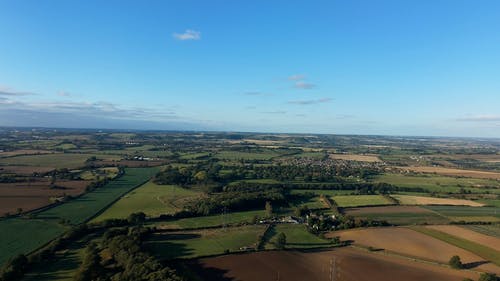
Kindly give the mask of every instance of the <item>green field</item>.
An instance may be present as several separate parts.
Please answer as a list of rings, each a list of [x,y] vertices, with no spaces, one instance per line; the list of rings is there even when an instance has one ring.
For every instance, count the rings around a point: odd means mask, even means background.
[[[500,218],[500,208],[494,207],[478,207],[456,206],[424,206],[426,208],[439,213],[445,216],[450,217],[493,217]]]
[[[266,212],[263,210],[256,210],[254,211],[248,211],[228,213],[224,214],[198,217],[184,218],[172,221],[164,222],[154,223],[155,226],[163,228],[178,229],[195,228],[199,228],[219,226],[232,224],[245,223],[249,222],[256,216],[260,218],[266,217]]]
[[[185,153],[181,155],[180,159],[192,160],[195,159],[209,156],[211,154],[208,152],[197,152],[195,153]]]
[[[300,207],[306,206],[307,208],[311,210],[318,209],[325,209],[330,208],[320,199],[319,195],[314,197],[302,200],[298,200],[294,202],[291,203],[295,205],[295,206]]]
[[[7,261],[9,258],[19,254],[27,254],[49,242],[64,232],[65,228],[53,220],[47,220],[13,218],[9,219],[0,220],[0,265]]]
[[[389,173],[390,174],[385,174],[375,177],[374,182],[383,182],[402,187],[415,188],[423,188],[428,190],[431,192],[459,192],[461,188],[475,192],[481,193],[485,191],[485,187],[491,187],[487,189],[498,194],[500,191],[496,188],[500,187],[500,182],[495,180],[467,178],[459,178],[435,175],[408,175]]]
[[[16,218],[0,220],[0,238],[2,242],[0,246],[0,263],[5,262],[8,258],[21,253],[27,254],[40,247],[62,234],[67,229],[58,223],[61,218],[69,221],[73,224],[79,224],[91,218],[118,198],[138,185],[146,181],[157,172],[159,168],[127,168],[123,176],[92,192],[85,194],[78,198],[46,210],[36,213],[37,219],[22,219]]]
[[[435,238],[456,246],[469,251],[476,254],[481,257],[496,264],[496,265],[500,265],[500,252],[485,246],[478,244],[474,242],[451,235],[440,231],[423,227],[413,227],[412,229]]]
[[[339,196],[333,196],[332,199],[336,202],[339,207],[350,207],[369,206],[384,205],[388,205],[395,204],[380,195],[341,195]]]
[[[479,200],[477,201],[485,204],[487,205],[485,206],[495,207],[500,208],[500,199],[482,199],[484,200]]]
[[[158,257],[163,259],[182,258],[189,258],[222,254],[228,250],[231,252],[239,252],[241,247],[255,247],[258,236],[263,234],[265,230],[265,225],[252,225],[246,226],[226,228],[210,229],[197,231],[157,233],[152,235],[144,245],[149,249]]]
[[[297,224],[278,224],[270,231],[272,236],[269,242],[265,247],[268,249],[275,249],[275,242],[279,233],[282,232],[286,235],[286,248],[306,248],[327,247],[331,245],[329,241],[320,238],[315,235],[308,232],[305,225]]]
[[[150,179],[159,169],[158,167],[154,167],[150,168],[126,168],[123,176],[111,181],[103,187],[97,189],[92,192],[84,194],[76,199],[41,212],[37,213],[37,217],[42,218],[51,218],[68,220],[72,224],[78,224],[86,221],[90,219],[123,195],[139,185]]]
[[[92,221],[101,221],[113,218],[125,218],[132,213],[137,212],[143,212],[150,217],[156,217],[162,214],[171,214],[182,209],[186,201],[201,197],[201,193],[199,192],[171,185],[158,185],[151,182],[145,184],[127,194],[96,218]]]
[[[54,154],[28,155],[5,158],[0,159],[0,165],[11,165],[32,166],[41,167],[64,168],[72,169],[77,168],[84,166],[86,160],[91,157],[95,156],[99,159],[119,160],[121,158],[107,155],[81,154],[69,153],[56,153]]]

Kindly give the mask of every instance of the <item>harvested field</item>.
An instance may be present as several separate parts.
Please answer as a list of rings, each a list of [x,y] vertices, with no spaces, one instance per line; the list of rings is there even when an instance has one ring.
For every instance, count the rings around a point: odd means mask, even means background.
[[[368,213],[373,214],[382,214],[405,213],[432,213],[432,211],[416,206],[381,206],[377,207],[354,208],[345,209],[349,215],[353,215],[353,216],[357,215],[368,214]]]
[[[434,229],[443,232],[468,240],[472,241],[479,244],[489,247],[495,250],[500,251],[500,238],[495,237],[487,235],[462,227],[454,225],[435,225],[431,226],[426,226],[426,228]]]
[[[34,166],[39,167],[66,168],[76,168],[84,166],[85,160],[93,155],[82,154],[58,153],[56,154],[28,155],[4,158],[0,159],[0,163],[4,165]]]
[[[342,240],[353,240],[355,245],[360,245],[380,249],[410,257],[443,263],[447,263],[452,255],[459,255],[464,263],[473,265],[477,263],[482,264],[474,268],[485,271],[500,273],[500,267],[493,264],[487,263],[484,259],[473,253],[408,228],[396,227],[391,227],[387,228],[370,228],[331,232],[326,236],[340,236]]]
[[[66,195],[76,196],[83,193],[90,181],[59,181],[56,183],[59,188],[50,188],[50,183],[46,180],[28,183],[0,183],[0,217],[7,213],[13,214],[17,213],[19,208],[24,212],[40,208],[48,205],[54,202],[54,198]]]
[[[0,152],[0,157],[9,157],[21,155],[29,155],[46,154],[55,153],[52,151],[46,150],[26,149],[19,149],[21,150],[8,151]]]
[[[412,227],[412,229],[416,231],[437,239],[460,248],[464,249],[477,255],[481,257],[485,260],[490,262],[495,265],[500,266],[500,252],[497,251],[489,247],[486,247],[482,245],[469,240],[464,239],[457,236],[453,235],[433,229],[429,228],[421,227]]]
[[[465,206],[480,207],[486,205],[482,203],[469,200],[459,199],[444,198],[426,197],[422,196],[400,195],[391,195],[396,199],[403,205],[446,205]]]
[[[149,167],[153,167],[158,166],[163,164],[163,161],[144,161],[124,160],[119,161],[107,160],[102,160],[100,161],[95,161],[96,165],[109,166],[123,166],[132,168]]]
[[[330,265],[335,258],[335,281],[384,281],[399,280],[414,281],[426,280],[457,281],[466,278],[477,279],[478,275],[472,272],[454,270],[444,267],[416,262],[407,259],[383,255],[348,247],[333,250],[309,252],[289,251],[271,251],[207,258],[197,261],[201,280],[228,280],[251,281],[255,280],[266,281],[284,280],[291,281],[301,281],[305,280],[318,281],[332,280],[330,273]]]
[[[339,196],[333,196],[332,199],[337,203],[339,207],[352,207],[365,206],[386,205],[393,205],[394,203],[390,201],[386,198],[380,195],[341,195]]]
[[[4,173],[5,174],[10,174],[27,175],[31,175],[34,173],[46,173],[51,171],[55,169],[51,167],[42,167],[26,166],[22,166],[10,165],[8,166],[0,166],[0,174]]]
[[[419,172],[424,173],[434,173],[442,175],[466,177],[477,178],[496,179],[500,179],[500,173],[491,172],[483,171],[468,170],[449,168],[440,167],[418,166],[411,166],[409,167],[398,167],[401,169],[407,171]]]
[[[366,162],[381,162],[381,161],[377,155],[366,155],[348,154],[331,154],[328,156],[332,159],[345,160],[355,161]]]

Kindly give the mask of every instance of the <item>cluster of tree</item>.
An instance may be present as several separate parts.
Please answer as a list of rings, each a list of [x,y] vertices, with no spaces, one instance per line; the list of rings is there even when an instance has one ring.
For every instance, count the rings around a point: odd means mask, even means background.
[[[284,189],[280,189],[272,188],[273,189],[260,190],[238,191],[231,191],[213,194],[210,196],[188,204],[184,209],[194,215],[204,215],[215,214],[223,212],[226,210],[234,211],[238,211],[262,208],[268,201],[280,206],[287,203],[288,192]]]
[[[356,182],[323,183],[314,184],[302,183],[264,183],[241,181],[239,182],[235,182],[223,187],[223,191],[238,191],[243,190],[266,189],[301,189],[305,190],[309,189],[320,190],[352,190],[352,195],[379,194],[388,194],[400,191],[413,191],[426,192],[426,190],[421,188],[412,188],[410,189],[396,186],[386,183]]]
[[[154,179],[154,182],[158,184],[173,184],[183,186],[188,186],[194,184],[205,184],[211,182],[217,182],[220,180],[219,173],[221,166],[213,161],[207,161],[209,162],[199,163],[197,165],[182,167],[176,167],[168,166],[162,171],[157,174]]]
[[[180,281],[181,279],[174,270],[169,267],[163,265],[152,256],[143,250],[142,246],[142,242],[145,236],[150,233],[150,229],[139,227],[119,229],[110,230],[103,235],[103,239],[99,246],[95,244],[90,244],[85,251],[83,261],[74,278],[75,281],[82,281],[87,280],[134,281],[141,280],[146,281],[150,280],[161,281]],[[102,261],[100,252],[105,250],[110,256],[110,258]]]
[[[351,216],[342,216],[344,215],[330,216],[316,215],[314,216],[308,216],[307,223],[309,228],[312,233],[319,233],[323,231],[349,229],[359,227],[387,226],[391,225],[387,221],[383,220],[359,219],[355,219]]]
[[[19,179],[14,175],[1,175],[0,178],[0,183],[14,183],[19,181]]]
[[[89,192],[101,187],[105,186],[108,182],[109,184],[109,179],[106,178],[98,180],[94,181],[93,181],[86,186],[86,192]]]
[[[365,178],[379,173],[378,169],[374,168],[372,169],[364,167],[352,167],[344,165],[285,165],[277,164],[275,165],[263,166],[245,165],[233,167],[229,171],[225,173],[225,178],[229,180],[235,180],[248,178],[255,179],[273,179],[281,181],[287,181],[302,180],[308,182],[340,182],[342,181],[341,177],[355,176]]]
[[[24,255],[19,255],[11,259],[0,268],[0,281],[12,281],[21,279],[25,272],[28,266],[28,260],[26,256]]]

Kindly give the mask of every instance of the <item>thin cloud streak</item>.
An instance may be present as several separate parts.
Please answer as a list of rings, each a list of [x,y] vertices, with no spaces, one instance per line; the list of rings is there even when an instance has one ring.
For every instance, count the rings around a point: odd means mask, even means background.
[[[467,122],[493,122],[500,121],[500,115],[478,115],[476,116],[472,116],[455,119],[458,121]]]
[[[320,98],[322,99],[306,100],[301,100],[291,101],[287,102],[290,104],[301,105],[309,105],[316,104],[327,103],[333,100],[330,98]]]
[[[277,111],[270,111],[262,112],[260,113],[267,114],[285,114],[288,112],[284,111],[279,111],[279,110]]]
[[[36,95],[35,93],[29,92],[25,92],[17,91],[7,87],[0,87],[0,96],[8,96],[12,97],[19,96],[23,96]]]

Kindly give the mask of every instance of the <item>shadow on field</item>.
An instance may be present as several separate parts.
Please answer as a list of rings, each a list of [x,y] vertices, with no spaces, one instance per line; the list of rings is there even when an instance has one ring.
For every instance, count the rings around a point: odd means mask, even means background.
[[[477,267],[481,265],[491,263],[488,261],[476,261],[478,262],[465,263],[463,264],[463,268],[466,269],[471,269]]]
[[[212,267],[207,267],[202,263],[198,260],[191,260],[186,264],[186,268],[189,268],[189,272],[186,274],[191,276],[194,275],[200,280],[209,281],[232,281],[236,279],[230,278],[224,275],[229,271],[221,269]]]
[[[149,239],[143,244],[147,249],[157,257],[163,260],[175,259],[177,258],[186,257],[192,254],[194,250],[187,248],[184,240],[194,239],[202,237],[198,234],[182,233],[176,233],[174,234],[155,234],[149,237]]]

